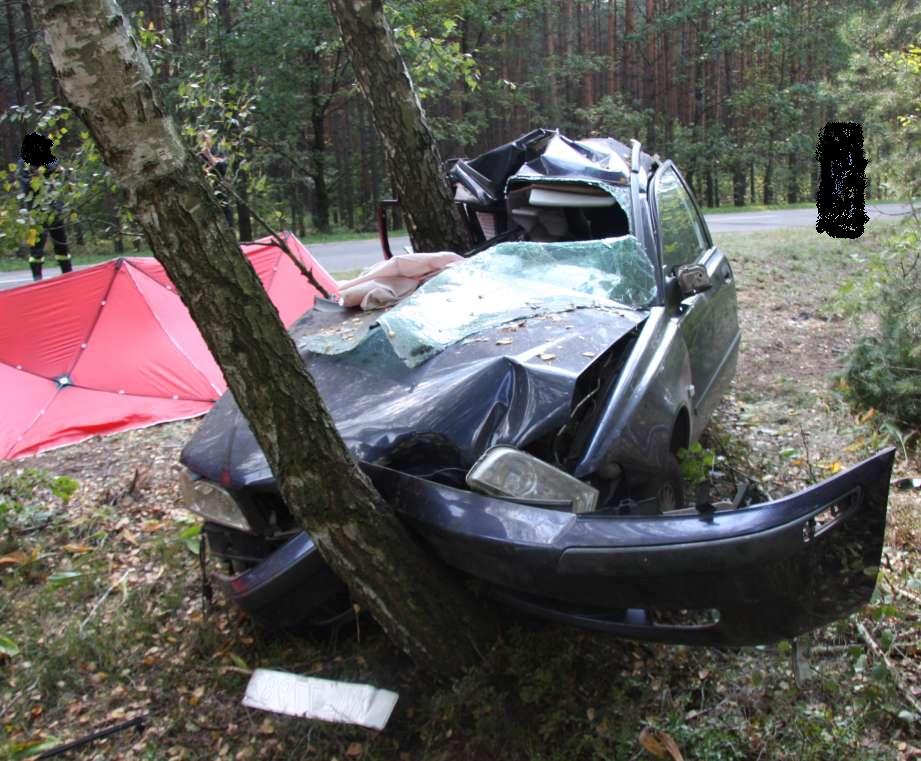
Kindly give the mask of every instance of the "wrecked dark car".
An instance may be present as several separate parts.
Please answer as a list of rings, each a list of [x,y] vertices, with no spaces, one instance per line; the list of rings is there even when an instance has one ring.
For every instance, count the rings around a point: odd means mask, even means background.
[[[570,140],[554,131],[539,130],[469,161],[455,160],[448,169],[456,200],[480,245],[399,303],[384,311],[362,312],[322,300],[292,328],[292,335],[341,435],[376,487],[438,556],[503,603],[545,618],[634,638],[676,643],[744,645],[792,637],[847,615],[870,600],[881,554],[893,453],[890,449],[799,493],[767,501],[752,490],[716,504],[684,491],[677,454],[697,440],[734,375],[740,340],[733,269],[713,239],[677,167],[611,139]],[[183,452],[183,486],[188,507],[203,518],[208,547],[231,571],[217,578],[229,596],[258,621],[274,627],[333,621],[343,608],[343,588],[282,502],[266,461],[229,393],[216,404]]]

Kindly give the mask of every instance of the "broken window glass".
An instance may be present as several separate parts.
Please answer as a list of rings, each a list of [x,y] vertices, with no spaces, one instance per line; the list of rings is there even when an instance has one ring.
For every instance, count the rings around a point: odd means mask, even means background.
[[[427,282],[409,297],[379,316],[370,333],[364,330],[324,332],[301,340],[298,345],[316,353],[339,354],[351,350],[379,331],[386,337],[398,357],[409,367],[414,367],[447,347],[473,334],[522,318],[588,307],[613,308],[644,308],[654,299],[656,292],[654,267],[637,239],[629,235],[610,239],[552,243],[520,242],[502,243],[448,268]]]

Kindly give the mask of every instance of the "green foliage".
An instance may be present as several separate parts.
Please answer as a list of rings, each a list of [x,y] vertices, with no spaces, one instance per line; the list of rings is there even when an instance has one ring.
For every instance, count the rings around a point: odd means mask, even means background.
[[[201,524],[197,522],[183,528],[179,533],[179,538],[189,552],[195,555],[199,554],[201,546]]]
[[[622,139],[633,137],[643,142],[647,141],[647,129],[653,115],[651,109],[636,109],[628,105],[623,95],[618,94],[613,96],[604,96],[588,108],[582,108],[577,111],[577,117],[588,125],[589,132],[593,135],[618,137]]]
[[[10,657],[18,655],[20,651],[18,645],[11,638],[1,635],[0,636],[0,655]]]
[[[905,229],[891,240],[888,246],[871,258],[864,277],[847,285],[845,301],[852,313],[860,316],[873,315],[878,319],[878,327],[872,334],[862,337],[848,356],[846,368],[839,381],[839,387],[849,401],[857,408],[878,410],[901,426],[917,429],[921,427],[921,233],[921,225],[908,223]]]
[[[839,388],[855,408],[881,411],[895,439],[904,445],[903,427],[921,429],[921,219],[916,209],[911,218],[879,251],[868,258],[865,274],[846,283],[838,297],[844,311],[859,320],[869,318],[877,323],[872,332],[861,339],[849,355],[845,372],[839,379]],[[910,198],[921,193],[921,35],[921,10],[916,5],[896,3],[878,12],[857,14],[848,26],[847,35],[861,43],[837,85],[846,116],[863,122],[869,156],[876,158],[868,169],[880,183]]]
[[[845,283],[839,292],[838,306],[864,329],[868,318],[876,323],[875,329],[860,339],[848,356],[845,370],[838,378],[837,387],[857,410],[875,410],[883,413],[882,427],[904,447],[906,437],[900,428],[921,429],[921,224],[910,219],[880,250],[869,257],[862,275]]]
[[[716,458],[715,452],[702,446],[700,442],[694,442],[688,449],[679,449],[677,456],[681,469],[682,478],[692,486],[700,485],[708,480],[710,470],[713,468]]]
[[[39,469],[29,468],[0,476],[0,550],[3,546],[4,535],[13,530],[21,530],[42,522],[53,516],[54,500],[66,506],[79,485],[75,480],[68,477],[53,477]]]
[[[847,67],[839,76],[833,90],[839,104],[841,118],[863,123],[866,152],[870,160],[866,173],[872,180],[908,198],[921,196],[921,31],[921,7],[911,3],[892,3],[875,12],[865,12],[854,15],[846,26],[845,35],[854,51]]]
[[[10,124],[23,134],[35,131],[54,141],[52,150],[62,169],[48,175],[44,167],[32,172],[28,194],[21,189],[15,161],[8,163],[0,174],[0,183],[5,191],[0,198],[0,241],[5,254],[13,254],[18,246],[33,246],[41,231],[63,206],[67,222],[92,221],[105,213],[111,216],[109,205],[114,187],[90,133],[79,124],[70,108],[61,105],[40,103],[32,106],[12,106],[0,116],[0,125]]]
[[[408,8],[395,7],[392,16],[393,31],[421,101],[425,101],[448,92],[458,83],[472,91],[477,89],[479,82],[478,68],[473,55],[462,51],[460,42],[455,36],[458,24],[454,18],[443,18],[429,17],[428,29],[420,29],[414,22]]]

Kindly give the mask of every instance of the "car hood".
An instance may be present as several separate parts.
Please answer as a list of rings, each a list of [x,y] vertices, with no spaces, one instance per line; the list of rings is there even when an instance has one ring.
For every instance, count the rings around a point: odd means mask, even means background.
[[[645,320],[646,311],[600,305],[550,312],[489,327],[469,335],[416,366],[409,366],[397,355],[383,328],[377,326],[381,313],[362,313],[320,300],[313,310],[300,319],[291,330],[306,366],[345,443],[360,461],[399,467],[399,463],[416,461],[434,471],[442,467],[468,468],[487,448],[501,444],[522,447],[560,428],[569,417],[575,383],[580,374]],[[181,462],[200,475],[232,488],[269,486],[274,480],[265,458],[230,392],[216,403],[182,453]],[[363,335],[362,340],[347,352],[322,355],[310,349],[317,337],[332,332]]]

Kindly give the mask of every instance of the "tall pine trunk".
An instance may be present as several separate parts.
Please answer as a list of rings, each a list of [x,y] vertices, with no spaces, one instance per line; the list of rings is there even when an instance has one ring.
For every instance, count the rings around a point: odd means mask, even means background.
[[[312,217],[314,229],[318,232],[327,234],[330,230],[330,201],[327,183],[326,170],[327,155],[325,115],[326,108],[315,105],[311,120],[313,132],[310,150],[311,162],[311,176],[314,186]]]
[[[252,267],[242,254],[195,157],[185,149],[154,85],[149,63],[131,34],[130,24],[114,0],[38,0],[46,39],[63,92],[92,134],[104,160],[127,193],[129,203],[157,259],[161,262],[195,321],[266,456],[288,506],[313,538],[326,562],[349,587],[355,599],[376,617],[393,641],[434,674],[454,674],[478,660],[476,641],[484,642],[493,632],[493,626],[462,592],[450,575],[421,549],[372,486],[345,447],[296,350]]]
[[[12,65],[14,82],[17,101],[17,105],[21,106],[25,105],[25,97],[19,58],[17,24],[12,0],[5,0],[8,38],[8,46]]]
[[[44,90],[39,67],[39,60],[33,51],[33,46],[36,42],[31,5],[29,0],[23,0],[21,4],[29,51],[28,56],[32,89],[33,102],[44,100]]]

